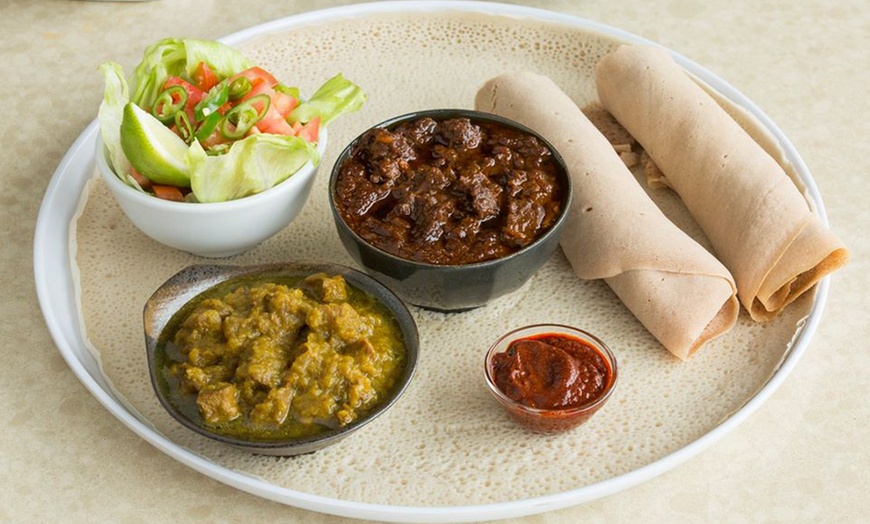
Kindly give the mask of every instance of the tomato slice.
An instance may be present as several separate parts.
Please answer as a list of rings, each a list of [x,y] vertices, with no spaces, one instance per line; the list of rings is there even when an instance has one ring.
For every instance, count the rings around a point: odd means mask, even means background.
[[[217,76],[207,63],[203,61],[198,64],[193,74],[193,79],[197,87],[204,92],[206,92],[216,85],[219,81]]]
[[[317,143],[318,139],[320,123],[321,121],[320,117],[317,117],[298,128],[294,127],[297,136],[311,143]]]
[[[169,76],[165,82],[163,88],[164,89],[174,85],[178,85],[184,88],[187,93],[188,97],[187,103],[185,107],[185,112],[187,113],[188,117],[191,122],[195,122],[194,113],[194,108],[202,99],[205,95],[207,93],[196,86],[188,82],[181,78],[173,76]]]
[[[281,115],[285,118],[295,109],[298,104],[298,100],[294,97],[288,94],[275,90],[274,89],[271,96],[272,104]]]
[[[176,85],[182,86],[188,94],[188,105],[194,106],[202,99],[205,94],[205,92],[189,82],[179,77],[173,76],[169,76],[163,86],[163,90],[171,86]]]
[[[243,101],[258,95],[265,94],[270,97],[270,103],[269,108],[263,118],[254,125],[260,132],[273,134],[288,135],[294,135],[293,129],[286,120],[286,116],[296,106],[296,100],[291,96],[275,91],[274,87],[269,85],[267,80],[260,79],[254,86],[249,93],[241,99]]]
[[[264,83],[268,85],[268,87],[273,87],[279,83],[275,78],[275,77],[265,70],[259,67],[255,66],[237,73],[227,80],[231,84],[236,79],[240,77],[245,77],[251,82],[252,86],[256,88],[260,83]]]
[[[270,107],[265,116],[255,124],[255,127],[264,133],[267,133],[283,135],[294,135],[294,131],[292,127],[280,113],[272,107]]]

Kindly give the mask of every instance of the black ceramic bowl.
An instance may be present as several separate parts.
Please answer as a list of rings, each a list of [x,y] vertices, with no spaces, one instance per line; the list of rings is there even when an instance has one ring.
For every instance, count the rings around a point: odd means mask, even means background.
[[[361,134],[342,151],[332,170],[329,185],[330,206],[339,236],[350,256],[370,274],[382,282],[407,302],[425,308],[446,311],[466,310],[485,305],[489,301],[517,290],[547,261],[557,247],[572,198],[572,186],[569,174],[561,155],[540,135],[519,123],[493,114],[463,109],[439,109],[415,112],[392,118],[373,127],[390,129],[428,116],[437,121],[465,117],[474,122],[494,122],[534,136],[548,148],[558,167],[558,179],[562,187],[561,213],[551,228],[529,245],[506,256],[481,262],[453,265],[441,265],[422,262],[396,256],[370,244],[360,236],[346,223],[336,205],[336,188],[342,165],[365,134]]]
[[[369,423],[392,406],[405,391],[415,372],[419,350],[418,332],[415,321],[402,301],[388,289],[372,278],[354,269],[332,264],[318,264],[286,263],[254,266],[196,265],[183,269],[160,286],[148,300],[144,309],[144,326],[148,364],[152,385],[160,402],[170,415],[183,425],[201,435],[246,451],[264,455],[289,456],[310,453],[336,443]],[[316,273],[343,276],[349,285],[373,297],[388,309],[397,322],[403,338],[406,352],[404,366],[391,391],[382,402],[355,421],[341,427],[303,438],[279,440],[250,440],[219,434],[206,427],[199,413],[182,410],[172,400],[172,392],[166,373],[165,331],[171,334],[180,317],[175,314],[200,295],[216,287],[251,280],[261,282],[308,276]]]

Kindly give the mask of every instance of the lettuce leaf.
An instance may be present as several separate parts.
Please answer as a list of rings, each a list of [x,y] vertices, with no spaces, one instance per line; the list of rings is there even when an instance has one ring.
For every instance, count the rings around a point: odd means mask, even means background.
[[[238,50],[216,41],[189,39],[165,38],[146,48],[142,61],[134,70],[130,82],[132,93],[131,100],[141,107],[150,108],[163,86],[168,76],[173,76],[191,78],[199,62],[206,62],[219,77],[227,77],[253,66]]]
[[[117,176],[127,184],[137,189],[142,190],[134,178],[130,175],[132,167],[121,146],[120,129],[125,105],[129,102],[129,94],[128,85],[124,76],[122,67],[118,64],[113,62],[108,62],[98,66],[105,79],[104,98],[98,110],[98,119],[103,142],[109,154],[109,162]]]
[[[320,116],[322,126],[341,115],[359,110],[366,101],[367,96],[360,87],[344,78],[342,74],[338,74],[324,83],[307,101],[303,102],[292,111],[288,118],[289,122],[307,122]]]
[[[187,158],[190,169],[191,187],[194,195],[199,202],[219,202],[236,199],[258,193],[275,186],[295,173],[310,160],[316,165],[319,161],[319,155],[314,145],[298,137],[267,134],[256,134],[234,143],[226,154],[215,156],[208,155],[198,142],[194,141],[189,150]]]

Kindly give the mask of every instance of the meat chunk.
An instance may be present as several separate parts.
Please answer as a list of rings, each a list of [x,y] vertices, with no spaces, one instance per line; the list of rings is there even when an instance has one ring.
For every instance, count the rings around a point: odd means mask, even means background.
[[[380,185],[371,181],[368,177],[366,168],[361,164],[353,164],[344,173],[336,185],[336,198],[343,202],[346,210],[357,216],[364,216],[377,208],[391,193],[391,185]]]
[[[400,126],[396,131],[407,136],[413,146],[418,147],[428,145],[433,140],[435,131],[438,125],[434,119],[427,117]]]
[[[292,398],[291,405],[296,420],[307,423],[313,422],[332,427],[341,426],[354,420],[358,415],[356,408],[371,400],[374,393],[371,379],[362,369],[372,366],[371,357],[367,352],[358,353],[359,361],[348,354],[336,354],[332,344],[319,337],[316,333],[312,333],[304,344],[305,350],[294,362],[286,377],[286,384],[299,392]],[[339,368],[342,372],[336,373]]]
[[[277,387],[280,383],[283,371],[290,359],[286,346],[277,343],[269,337],[259,337],[250,344],[250,348],[243,356],[237,368],[235,377],[239,381],[251,380],[258,385],[269,387]]]
[[[364,153],[370,167],[369,179],[372,183],[381,184],[396,180],[408,167],[408,163],[416,158],[416,153],[411,143],[405,135],[380,128],[375,128],[362,138],[362,142],[369,144]]]
[[[534,241],[536,233],[540,228],[546,214],[544,209],[541,205],[530,199],[513,199],[508,204],[508,209],[505,226],[503,233],[506,241],[517,247],[523,247]]]
[[[196,402],[205,421],[210,424],[219,424],[231,421],[241,416],[241,412],[238,400],[239,396],[239,392],[235,385],[224,382],[218,383],[205,386],[199,393]]]
[[[369,319],[356,311],[353,307],[346,303],[338,304],[323,304],[314,309],[309,316],[307,321],[311,331],[328,341],[335,347],[342,347],[371,335],[372,331],[372,326]]]
[[[414,218],[412,233],[413,238],[419,242],[430,244],[437,242],[442,236],[456,207],[456,199],[439,192],[429,191],[417,197],[417,212]]]
[[[460,151],[474,149],[480,145],[481,141],[481,130],[479,126],[475,125],[467,118],[455,118],[441,122],[435,136],[436,141],[441,144]]]
[[[283,423],[286,419],[290,409],[294,391],[287,387],[278,387],[270,390],[262,401],[256,404],[251,412],[250,418],[253,422],[258,424],[277,425]]]
[[[229,366],[217,364],[203,367],[199,367],[194,363],[188,360],[188,363],[179,364],[175,372],[180,378],[182,388],[188,392],[199,391],[211,383],[223,382],[231,379],[233,374]]]
[[[502,193],[502,189],[498,184],[494,182],[481,170],[476,166],[459,176],[457,188],[470,196],[473,209],[478,218],[482,220],[487,220],[498,216],[500,209],[500,197]]]
[[[348,296],[348,290],[346,282],[339,274],[331,277],[323,273],[318,273],[305,278],[303,283],[309,291],[310,290],[316,299],[321,302],[328,303],[346,301]]]

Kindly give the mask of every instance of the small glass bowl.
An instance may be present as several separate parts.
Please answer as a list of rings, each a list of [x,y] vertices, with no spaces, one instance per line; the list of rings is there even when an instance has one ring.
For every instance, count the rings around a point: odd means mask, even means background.
[[[618,376],[617,361],[615,356],[604,342],[588,332],[568,326],[556,324],[536,324],[514,330],[502,336],[487,351],[485,359],[485,379],[491,393],[513,419],[521,425],[534,432],[541,433],[556,433],[572,429],[584,423],[607,402],[615,388]],[[593,400],[575,407],[560,409],[540,409],[527,406],[510,398],[501,391],[495,382],[493,363],[494,356],[505,351],[514,341],[549,334],[578,339],[595,350],[602,357],[609,368],[608,379],[603,394]]]

